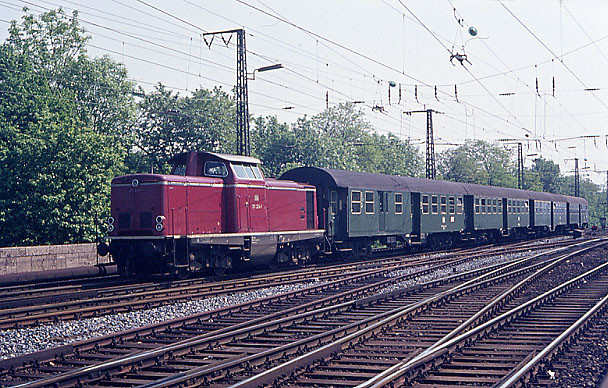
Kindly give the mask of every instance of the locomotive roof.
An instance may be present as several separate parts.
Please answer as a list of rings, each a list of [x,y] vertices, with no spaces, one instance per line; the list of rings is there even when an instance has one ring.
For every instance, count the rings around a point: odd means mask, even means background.
[[[357,172],[335,169],[312,167],[300,167],[285,172],[280,178],[307,182],[314,185],[319,184],[349,188],[368,188],[377,190],[398,191],[463,195],[468,194],[479,196],[525,199],[531,198],[536,200],[557,201],[586,204],[586,199],[557,194],[483,185],[437,180],[363,172]]]
[[[198,155],[207,156],[212,156],[221,160],[232,162],[238,162],[255,164],[259,165],[263,163],[258,159],[253,157],[240,155],[225,154],[205,151],[197,151]],[[178,161],[185,160],[189,152],[184,152],[174,156],[170,162],[174,162]]]

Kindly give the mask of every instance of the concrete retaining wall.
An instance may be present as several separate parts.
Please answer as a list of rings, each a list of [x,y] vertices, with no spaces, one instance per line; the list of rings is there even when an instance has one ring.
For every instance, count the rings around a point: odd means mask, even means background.
[[[12,247],[0,248],[0,275],[19,273],[43,271],[89,266],[97,264],[96,245],[93,243],[85,244],[51,245],[40,246],[18,247]],[[109,260],[109,255],[105,257],[99,257],[99,263],[107,263]]]

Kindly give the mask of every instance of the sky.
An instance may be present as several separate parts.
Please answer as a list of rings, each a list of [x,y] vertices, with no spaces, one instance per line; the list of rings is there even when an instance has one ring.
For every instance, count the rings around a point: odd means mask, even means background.
[[[77,8],[82,25],[91,36],[88,52],[92,56],[107,55],[126,65],[130,78],[148,91],[160,82],[183,95],[197,88],[221,87],[229,92],[236,81],[236,36],[216,36],[208,48],[203,33],[244,27],[246,34],[248,72],[260,67],[280,63],[284,68],[255,74],[255,80],[249,80],[249,111],[254,116],[276,115],[281,121],[294,122],[298,117],[316,115],[330,105],[355,101],[365,114],[372,130],[409,139],[424,151],[426,115],[403,113],[412,110],[433,109],[442,113],[433,115],[436,152],[461,144],[469,139],[500,141],[515,154],[513,142],[522,141],[526,167],[539,155],[559,163],[563,172],[572,173],[576,157],[584,175],[603,186],[608,169],[608,71],[608,35],[608,0],[345,0],[101,0],[0,0],[0,40],[6,39],[9,20],[20,18],[24,6],[37,13],[60,7],[70,13]],[[463,65],[452,54],[467,54]],[[468,33],[471,26],[479,33],[474,37]]]

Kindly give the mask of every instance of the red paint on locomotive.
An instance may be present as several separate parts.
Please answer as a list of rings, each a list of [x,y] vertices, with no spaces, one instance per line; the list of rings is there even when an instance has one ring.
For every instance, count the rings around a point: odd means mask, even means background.
[[[315,187],[301,183],[264,178],[255,158],[199,152],[192,152],[179,155],[172,160],[174,167],[172,174],[136,174],[118,177],[112,181],[112,202],[111,209],[115,224],[110,236],[115,239],[113,254],[118,257],[134,256],[138,253],[148,256],[160,256],[167,260],[170,254],[175,256],[175,239],[187,239],[189,246],[182,249],[184,255],[190,255],[197,249],[216,249],[221,244],[233,251],[242,251],[242,259],[253,260],[256,252],[266,252],[262,255],[267,262],[272,249],[246,249],[250,245],[258,243],[268,245],[270,235],[276,243],[275,252],[304,240],[317,239],[324,233],[317,230]],[[315,236],[296,234],[300,232],[305,233],[315,230]],[[180,261],[181,265],[191,262],[191,256]],[[289,238],[284,238],[280,232],[292,233]],[[214,238],[203,243],[195,239]],[[138,240],[129,245],[126,239]],[[234,236],[239,236],[242,240],[234,240]]]

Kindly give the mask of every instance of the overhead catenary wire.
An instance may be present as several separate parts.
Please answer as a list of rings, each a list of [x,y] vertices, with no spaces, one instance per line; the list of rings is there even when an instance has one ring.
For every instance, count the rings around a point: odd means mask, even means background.
[[[395,111],[391,109],[386,111],[387,114],[391,114]],[[491,131],[492,129],[489,127],[491,126],[484,126],[487,130]],[[468,96],[466,94],[462,94],[462,97],[465,98]],[[497,117],[493,117],[499,120],[503,120],[501,117],[500,119]],[[379,116],[381,116],[381,114],[376,112],[375,114],[376,114]],[[493,122],[493,121],[488,119],[487,122]],[[485,118],[485,115],[481,114],[483,115],[479,116]],[[340,90],[340,87],[337,87],[336,90]],[[390,119],[391,120],[395,120],[392,116]],[[409,89],[409,93],[411,93],[412,89]],[[453,83],[450,87],[450,90],[453,86]],[[442,93],[441,87],[440,89],[440,93]],[[445,99],[441,99],[442,101],[446,101]],[[200,59],[200,57],[198,56],[196,57]],[[228,68],[225,69],[228,71]],[[349,94],[353,94],[351,93],[346,93]],[[411,97],[410,100],[409,102],[411,102]],[[424,102],[424,99],[421,100]],[[305,74],[307,73],[305,72],[304,72]],[[420,84],[423,85],[423,83]],[[196,76],[195,74],[194,76]],[[331,92],[330,94],[332,94]],[[383,114],[382,116],[384,116]],[[493,116],[489,116],[491,117]],[[460,90],[459,91],[460,93]],[[335,94],[334,95],[335,97]],[[334,100],[335,102],[335,99]],[[481,110],[480,111],[481,113]]]
[[[497,0],[507,12],[529,33],[557,60],[583,87],[587,89],[589,88],[585,82],[565,63],[563,59],[559,56],[529,27],[516,15],[505,4],[503,0]],[[600,98],[594,93],[592,94],[596,99],[602,105],[608,110],[608,105]]]

